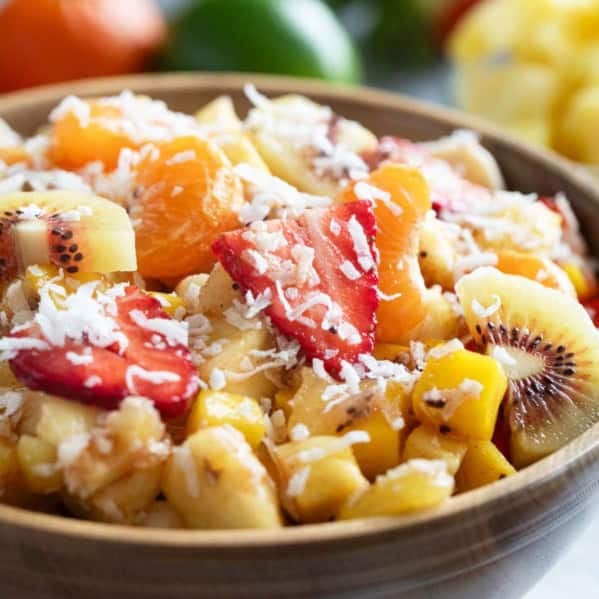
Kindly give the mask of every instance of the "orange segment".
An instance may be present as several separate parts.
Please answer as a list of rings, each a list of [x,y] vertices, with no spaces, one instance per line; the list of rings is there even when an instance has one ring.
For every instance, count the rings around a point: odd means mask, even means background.
[[[217,146],[208,140],[193,136],[179,138],[156,146],[154,151],[144,152],[135,169],[134,182],[136,200],[130,211],[136,232],[136,244],[139,272],[143,277],[174,279],[201,272],[207,272],[215,262],[211,249],[211,243],[220,233],[240,227],[237,213],[243,202],[242,187],[227,158]]]
[[[382,299],[378,309],[377,341],[394,342],[404,335],[397,331],[409,332],[425,320],[428,310],[423,297],[426,291],[418,263],[418,226],[423,220],[431,205],[428,186],[420,171],[403,165],[388,163],[371,173],[366,183],[389,194],[389,201],[376,201],[375,212],[377,227],[376,245],[380,254],[379,277],[379,287],[385,295],[390,296],[401,293],[396,299]],[[353,200],[364,194],[355,191],[361,182],[357,181],[350,184],[343,193],[343,201]]]
[[[497,253],[497,269],[507,274],[519,275],[536,281],[547,287],[559,290],[572,296],[576,296],[576,292],[566,273],[552,261],[535,255],[511,250],[502,250]]]
[[[90,162],[101,161],[107,170],[111,170],[116,167],[121,149],[126,147],[133,148],[137,147],[133,140],[125,134],[122,128],[123,116],[121,111],[118,107],[99,103],[93,100],[82,102],[83,107],[87,106],[89,110],[89,115],[76,114],[72,109],[54,123],[51,133],[50,158],[58,166],[67,170],[75,170]]]

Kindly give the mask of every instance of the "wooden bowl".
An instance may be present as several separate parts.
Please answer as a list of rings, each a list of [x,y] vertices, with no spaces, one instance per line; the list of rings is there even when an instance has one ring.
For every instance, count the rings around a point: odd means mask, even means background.
[[[587,524],[597,497],[599,477],[599,424],[556,453],[512,477],[453,499],[435,511],[404,517],[303,526],[274,531],[160,531],[85,522],[0,506],[0,586],[2,598],[72,597],[126,599],[140,595],[146,599],[218,597],[386,597],[483,599],[521,597],[551,566]],[[597,256],[599,252],[599,193],[590,176],[558,157],[527,146],[471,118],[386,93],[363,89],[350,89],[270,76],[200,75],[154,75],[98,80],[39,89],[0,98],[0,114],[21,132],[30,133],[45,120],[50,109],[66,94],[101,95],[116,93],[125,88],[166,100],[172,108],[191,112],[220,94],[232,94],[242,112],[249,106],[241,91],[244,82],[251,80],[266,94],[298,92],[335,107],[341,114],[359,120],[379,134],[396,134],[415,139],[430,139],[464,127],[480,130],[484,144],[496,155],[511,189],[552,194],[562,190],[570,197]]]

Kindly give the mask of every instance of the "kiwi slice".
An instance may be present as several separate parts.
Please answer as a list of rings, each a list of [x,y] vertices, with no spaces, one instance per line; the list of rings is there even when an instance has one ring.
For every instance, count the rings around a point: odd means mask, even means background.
[[[44,192],[20,192],[0,196],[0,282],[12,279],[17,276],[28,266],[34,264],[54,264],[65,269],[66,273],[89,272],[106,273],[120,271],[134,271],[136,267],[135,240],[132,225],[124,208],[108,200],[91,194],[67,191],[48,191]]]
[[[457,283],[456,288],[470,332],[482,348],[501,363],[509,380],[509,385],[504,407],[511,432],[510,443],[512,460],[517,467],[525,466],[557,450],[599,420],[599,334],[588,314],[578,301],[559,291],[548,288],[532,280],[516,275],[508,275],[489,267],[482,267],[463,277]]]

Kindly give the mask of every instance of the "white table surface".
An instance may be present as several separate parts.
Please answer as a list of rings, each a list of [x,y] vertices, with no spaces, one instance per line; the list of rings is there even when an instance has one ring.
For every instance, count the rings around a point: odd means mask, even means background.
[[[564,556],[554,567],[523,599],[594,599],[599,598],[599,561],[597,557],[599,546],[599,516],[592,523],[589,528],[570,548]]]

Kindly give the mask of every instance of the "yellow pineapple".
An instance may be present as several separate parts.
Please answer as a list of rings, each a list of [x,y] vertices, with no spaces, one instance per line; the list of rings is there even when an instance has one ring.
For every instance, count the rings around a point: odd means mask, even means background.
[[[259,404],[255,399],[238,394],[208,390],[200,392],[192,408],[187,421],[187,434],[190,435],[202,428],[228,424],[240,431],[252,448],[256,449],[264,437],[265,431],[264,414]]]
[[[348,499],[358,492],[368,488],[368,482],[362,474],[351,449],[346,442],[350,437],[343,439],[331,436],[315,436],[304,440],[290,442],[273,448],[273,456],[278,470],[279,491],[283,505],[291,516],[298,522],[324,522],[333,518]],[[355,431],[349,435],[356,436]]]
[[[410,512],[432,508],[440,504],[452,494],[454,486],[453,477],[448,474],[446,463],[442,461],[414,459],[390,470],[384,475],[379,476],[373,484],[361,494],[350,498],[341,511],[338,517],[342,520],[378,516],[395,516]]]

